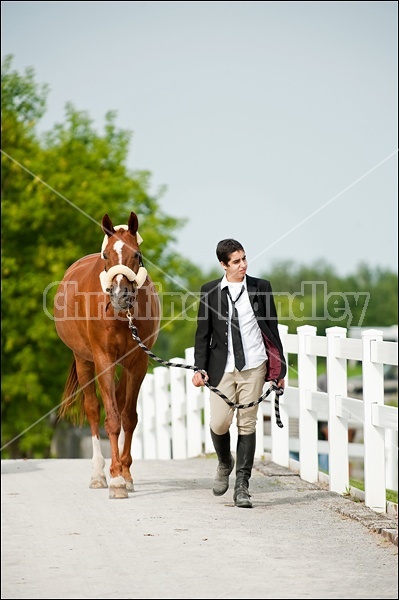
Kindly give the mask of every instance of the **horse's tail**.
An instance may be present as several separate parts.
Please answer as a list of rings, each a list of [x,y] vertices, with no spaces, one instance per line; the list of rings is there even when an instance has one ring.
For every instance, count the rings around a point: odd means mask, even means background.
[[[83,401],[83,394],[82,390],[79,386],[76,367],[76,361],[74,360],[72,364],[68,375],[63,394],[61,404],[58,411],[58,415],[60,419],[70,419],[74,424],[81,425],[84,423],[85,415]]]

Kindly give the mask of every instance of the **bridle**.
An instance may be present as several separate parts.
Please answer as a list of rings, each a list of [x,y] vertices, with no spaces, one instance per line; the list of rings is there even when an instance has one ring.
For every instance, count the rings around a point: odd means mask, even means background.
[[[144,267],[141,254],[140,253],[139,266],[137,273],[125,265],[121,264],[114,265],[107,270],[102,271],[99,276],[102,290],[105,293],[110,293],[113,279],[119,274],[125,276],[129,282],[134,283],[135,292],[136,291],[141,288],[147,277],[147,271]],[[108,236],[105,234],[101,249],[101,258],[105,260],[105,256],[104,254],[108,241]],[[120,225],[115,227],[115,231],[121,229],[128,230],[128,225]],[[137,233],[136,235],[138,244],[142,242],[141,236]]]

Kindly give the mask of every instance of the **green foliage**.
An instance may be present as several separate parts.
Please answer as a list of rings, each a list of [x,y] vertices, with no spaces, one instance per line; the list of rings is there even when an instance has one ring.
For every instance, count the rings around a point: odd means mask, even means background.
[[[162,312],[161,333],[153,351],[163,358],[184,358],[185,349],[194,346],[194,340],[197,322],[198,302],[200,289],[204,282],[221,277],[220,270],[213,270],[207,274],[202,273],[200,269],[178,259],[181,263],[179,276],[168,282],[168,287],[165,293],[161,293]]]
[[[364,264],[359,265],[355,274],[347,277],[339,277],[331,266],[324,261],[319,261],[311,265],[299,265],[291,261],[284,261],[275,264],[264,277],[271,280],[280,324],[287,324],[289,332],[294,334],[299,326],[312,325],[316,327],[318,335],[324,335],[326,328],[334,326],[349,327],[359,326],[371,328],[389,326],[398,323],[398,274],[378,268],[372,270]]]
[[[199,270],[171,250],[175,232],[184,222],[164,214],[159,205],[159,198],[149,194],[150,174],[146,172],[129,172],[126,165],[131,133],[116,128],[114,112],[106,114],[104,131],[97,134],[87,113],[77,111],[70,103],[66,106],[65,123],[56,125],[53,130],[39,138],[35,128],[45,110],[46,87],[34,83],[33,71],[29,69],[22,76],[12,70],[12,60],[7,56],[2,69],[2,108],[3,130],[2,174],[3,210],[3,330],[2,343],[3,375],[2,398],[2,434],[3,456],[24,457],[48,456],[55,423],[55,412],[60,401],[73,353],[58,339],[52,318],[53,301],[57,285],[68,266],[80,257],[100,250],[103,234],[99,224],[107,211],[115,225],[127,222],[131,209],[138,213],[140,233],[144,240],[142,247],[145,265],[162,292],[191,287],[193,278],[201,279]],[[191,344],[190,336],[183,334],[180,321],[168,324],[159,336],[160,343],[178,331],[187,346]]]

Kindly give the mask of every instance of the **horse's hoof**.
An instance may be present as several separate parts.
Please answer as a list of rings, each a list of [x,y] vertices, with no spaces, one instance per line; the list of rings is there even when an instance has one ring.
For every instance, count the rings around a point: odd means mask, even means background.
[[[119,476],[121,477],[112,478],[109,488],[109,499],[121,499],[128,498],[128,493],[126,483],[123,477]]]
[[[99,476],[94,476],[91,478],[91,482],[89,487],[92,489],[103,489],[108,487],[106,479],[107,478],[103,475],[97,475]]]
[[[128,498],[128,493],[126,487],[127,486],[113,486],[109,488],[109,499],[121,499]]]
[[[125,478],[126,488],[129,493],[135,492],[134,491],[134,485],[133,480],[126,480]]]

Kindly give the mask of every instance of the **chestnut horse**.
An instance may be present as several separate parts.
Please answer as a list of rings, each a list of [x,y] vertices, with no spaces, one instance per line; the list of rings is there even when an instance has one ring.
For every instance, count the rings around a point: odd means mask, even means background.
[[[59,414],[65,416],[79,409],[82,418],[86,415],[91,429],[93,450],[91,488],[107,488],[107,481],[104,471],[105,461],[100,449],[100,402],[95,391],[97,381],[105,411],[105,427],[111,447],[109,498],[126,498],[134,489],[130,468],[132,463],[131,448],[133,433],[138,422],[137,405],[139,390],[148,368],[148,356],[133,339],[129,328],[127,314],[131,316],[141,338],[149,349],[153,346],[158,336],[160,312],[158,294],[143,265],[139,244],[142,240],[138,232],[138,218],[132,211],[127,225],[114,227],[107,213],[102,220],[102,228],[105,235],[101,253],[85,256],[70,266],[58,288],[55,299],[54,312],[57,333],[63,342],[73,351],[74,359],[66,384]],[[117,365],[121,366],[119,377],[117,382]]]

